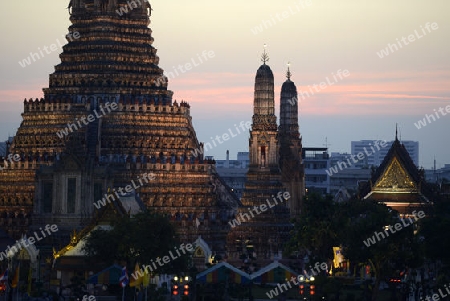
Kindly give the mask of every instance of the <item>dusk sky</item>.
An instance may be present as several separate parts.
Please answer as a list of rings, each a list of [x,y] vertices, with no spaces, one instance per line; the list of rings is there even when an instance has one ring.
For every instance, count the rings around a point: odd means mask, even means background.
[[[308,1],[290,0],[237,0],[221,1],[199,0],[190,1],[170,0],[149,1],[153,8],[150,24],[161,65],[169,77],[169,89],[174,91],[174,99],[189,101],[198,140],[205,142],[211,141],[210,137],[220,136],[241,122],[251,121],[254,81],[264,43],[270,58],[269,65],[274,73],[276,90],[276,111],[278,116],[280,87],[285,80],[286,64],[290,62],[292,77],[299,92],[303,91],[306,99],[299,98],[299,122],[304,147],[323,147],[327,137],[330,151],[350,152],[350,141],[366,139],[392,140],[395,136],[395,126],[398,122],[401,139],[419,141],[420,149],[419,164],[426,168],[432,167],[435,156],[438,168],[450,163],[450,108],[450,35],[450,0],[312,0]],[[60,48],[24,68],[19,64],[32,53],[54,44],[66,43],[63,38],[70,23],[67,8],[69,0],[40,0],[36,1],[5,1],[0,12],[2,43],[0,93],[0,142],[15,133],[20,124],[24,98],[39,98],[43,96],[42,88],[48,87],[48,76],[59,62]],[[226,150],[230,149],[230,155],[234,160],[238,151],[248,151],[248,136],[246,132],[205,153],[224,160]],[[418,129],[415,123],[424,118],[426,114],[435,116],[421,121],[427,124]],[[195,65],[189,72],[178,66],[188,63]],[[348,70],[349,76],[340,78],[336,73]],[[176,75],[172,79],[168,72],[172,72]]]

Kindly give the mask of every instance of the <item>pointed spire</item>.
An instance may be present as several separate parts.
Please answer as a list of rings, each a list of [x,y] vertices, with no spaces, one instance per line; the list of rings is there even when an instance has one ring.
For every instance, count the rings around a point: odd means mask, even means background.
[[[398,141],[398,123],[396,123],[396,129],[395,140]]]
[[[266,54],[266,49],[267,45],[265,43],[264,46],[264,51],[261,57],[261,61],[262,61],[264,65],[269,61],[269,57],[267,53]]]
[[[290,80],[292,73],[291,75],[290,68],[290,62],[288,62],[287,65],[288,69],[287,67],[287,71],[286,76],[288,80]]]

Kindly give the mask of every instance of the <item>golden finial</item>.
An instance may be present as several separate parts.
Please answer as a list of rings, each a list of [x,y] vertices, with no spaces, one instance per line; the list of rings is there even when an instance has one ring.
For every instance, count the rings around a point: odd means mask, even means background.
[[[78,241],[76,229],[73,229],[73,234],[71,236],[71,243],[72,245],[76,245]]]
[[[267,53],[266,54],[266,49],[267,45],[265,44],[264,44],[264,51],[261,57],[261,59],[264,65],[265,65],[265,63],[269,61],[269,57]]]
[[[290,62],[288,62],[287,65],[287,71],[286,76],[288,80],[290,80],[292,73],[291,75],[290,68]]]

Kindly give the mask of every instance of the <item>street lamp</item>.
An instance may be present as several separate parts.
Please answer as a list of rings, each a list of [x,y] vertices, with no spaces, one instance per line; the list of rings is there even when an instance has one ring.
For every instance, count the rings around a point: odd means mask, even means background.
[[[174,276],[173,281],[172,279],[171,291],[171,295],[174,296],[178,296],[179,294],[179,278],[178,276]]]
[[[315,284],[314,286],[315,277],[313,276],[311,276],[309,280],[311,282],[309,286],[309,300],[313,300],[312,299],[315,294]]]
[[[178,296],[182,294],[185,296],[189,296],[189,291],[190,287],[189,286],[189,282],[192,278],[188,276],[174,276],[172,283],[171,295],[174,296]]]
[[[185,276],[184,278],[185,284],[183,286],[183,295],[185,296],[189,296],[189,284],[188,284],[190,280],[190,277],[189,276]],[[181,283],[181,278],[180,281]]]

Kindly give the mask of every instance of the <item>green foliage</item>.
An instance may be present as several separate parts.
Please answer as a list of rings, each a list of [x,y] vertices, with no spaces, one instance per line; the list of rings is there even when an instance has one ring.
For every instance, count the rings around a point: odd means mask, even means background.
[[[312,194],[305,199],[304,204],[304,209],[296,222],[291,241],[289,243],[287,249],[287,254],[297,250],[304,254],[307,250],[312,252],[313,256],[312,260],[321,262],[333,256],[332,247],[339,245],[338,234],[338,221],[334,217],[337,209],[331,197],[323,198],[317,194]]]
[[[153,259],[154,263],[158,257],[168,256],[170,251],[177,257],[175,249],[180,247],[179,241],[176,235],[176,231],[174,227],[167,218],[159,214],[149,211],[136,214],[132,217],[125,216],[114,221],[112,225],[113,229],[109,231],[105,230],[100,230],[92,231],[90,235],[86,238],[85,251],[91,259],[103,262],[107,264],[124,261],[132,265],[130,270],[134,270],[134,263],[149,265]],[[158,266],[158,272],[177,272],[185,270],[188,264],[188,256],[184,255],[163,265],[162,267]]]
[[[312,194],[305,200],[302,214],[296,221],[293,235],[286,251],[291,255],[295,250],[305,254],[307,250],[311,255],[311,261],[316,262],[328,261],[333,258],[332,248],[338,246],[342,248],[344,256],[354,264],[362,263],[371,265],[376,281],[373,295],[376,297],[378,287],[381,280],[398,270],[402,270],[406,267],[417,267],[423,264],[423,254],[418,235],[414,235],[414,225],[405,226],[402,224],[402,230],[396,231],[392,228],[398,223],[402,223],[397,213],[384,205],[368,201],[353,199],[346,202],[336,203],[329,197],[324,198],[318,195]],[[374,236],[375,232],[383,233],[386,238],[377,239],[375,243],[368,246],[363,242]],[[331,291],[337,289],[331,283],[325,287]]]
[[[437,200],[433,213],[422,221],[422,224],[419,233],[424,237],[425,251],[427,257],[433,260],[442,260],[446,265],[450,265],[450,252],[447,251],[450,249],[450,240],[443,236],[450,232],[450,202]]]
[[[396,211],[391,210],[387,206],[367,201],[353,200],[340,204],[339,211],[343,221],[340,236],[345,256],[353,262],[361,262],[366,263],[371,261],[376,265],[382,265],[388,261],[395,262],[401,257],[401,263],[409,266],[417,264],[417,253],[419,249],[417,245],[417,237],[414,237],[413,230],[413,225],[405,227],[401,222]],[[368,247],[362,242],[374,236],[375,232],[382,233],[385,237]],[[389,230],[385,231],[387,226],[393,226],[398,223],[402,224],[402,229],[393,233]]]
[[[437,264],[436,279],[437,277],[437,284],[441,286],[450,282],[450,252],[447,251],[450,249],[450,241],[448,238],[448,233],[450,233],[450,199],[447,198],[441,195],[435,195],[434,200],[434,205],[433,209],[421,222],[419,230],[419,236],[421,236],[425,254],[428,259]]]

